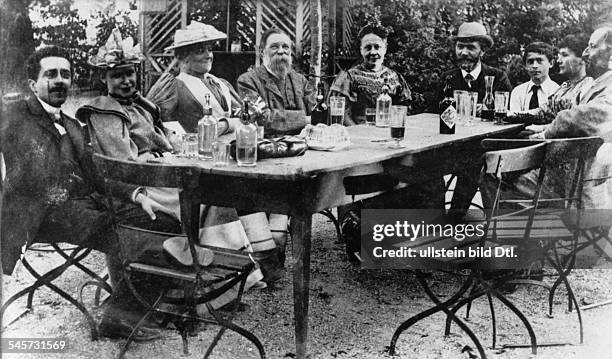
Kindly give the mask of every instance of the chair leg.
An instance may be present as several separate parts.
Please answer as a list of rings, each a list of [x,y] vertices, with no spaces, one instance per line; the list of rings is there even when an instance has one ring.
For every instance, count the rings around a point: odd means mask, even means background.
[[[337,236],[337,240],[336,243],[342,243],[342,239],[341,228],[339,221],[339,220],[333,213],[331,209],[326,209],[319,212],[319,213],[331,220],[335,227]]]
[[[483,347],[482,346],[472,331],[458,318],[448,309],[448,307],[459,300],[463,294],[467,292],[467,291],[473,283],[474,279],[472,276],[468,277],[460,289],[450,298],[446,302],[441,302],[430,289],[421,271],[417,271],[417,278],[426,293],[435,304],[435,306],[416,315],[403,322],[395,331],[392,337],[389,347],[389,355],[395,355],[395,347],[401,333],[417,322],[430,316],[438,312],[443,311],[455,321],[460,328],[470,337],[476,346],[482,358],[486,358]]]
[[[522,312],[511,302],[503,295],[494,288],[490,286],[490,290],[495,296],[498,299],[507,307],[521,320],[523,324],[526,328],[530,337],[530,341],[532,350],[532,354],[537,354],[537,341],[534,330],[528,320]]]
[[[582,320],[581,311],[575,295],[567,278],[568,273],[567,273],[555,262],[549,256],[548,260],[555,268],[559,274],[559,276],[565,284],[569,299],[575,305],[576,309],[576,313],[578,318],[579,324],[580,340],[580,344],[583,344],[584,335],[583,330],[583,324]]]
[[[492,332],[492,348],[496,348],[496,319],[494,307],[492,297],[491,295],[488,291],[486,294],[491,314]]]
[[[226,320],[216,311],[207,303],[207,307],[209,311],[214,317],[215,319],[222,328],[218,332],[213,341],[205,353],[204,356],[205,359],[209,357],[212,351],[225,331],[228,329],[233,331],[239,334],[244,337],[255,345],[258,350],[261,359],[266,359],[265,351],[263,345],[258,338],[254,334],[247,330],[231,322]]]
[[[128,337],[118,356],[118,359],[122,359],[127,351],[130,345],[133,340],[135,335],[144,323],[148,318],[157,308],[161,302],[164,295],[162,292],[152,306],[149,308],[145,314],[136,325]]]

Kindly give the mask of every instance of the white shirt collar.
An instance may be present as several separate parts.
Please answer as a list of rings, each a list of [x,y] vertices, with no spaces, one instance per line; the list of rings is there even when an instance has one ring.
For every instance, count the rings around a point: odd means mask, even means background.
[[[59,134],[63,136],[66,132],[66,128],[56,121],[60,120],[61,114],[61,108],[58,107],[54,107],[42,100],[37,96],[36,97],[43,108],[51,117],[54,121],[53,124],[59,133]]]
[[[555,91],[558,86],[555,82],[550,79],[550,77],[540,84],[540,89],[546,94],[550,94]],[[527,93],[529,93],[530,92],[532,87],[536,85],[535,84],[532,80],[529,80],[527,87]]]
[[[475,68],[470,72],[469,73],[474,79],[475,80],[477,79],[482,69],[481,62],[479,61]],[[468,72],[462,69],[461,68],[462,77],[465,78],[468,73]]]
[[[36,97],[45,111],[55,119],[59,117],[60,116],[61,108],[59,107],[54,107],[42,100],[37,96]]]

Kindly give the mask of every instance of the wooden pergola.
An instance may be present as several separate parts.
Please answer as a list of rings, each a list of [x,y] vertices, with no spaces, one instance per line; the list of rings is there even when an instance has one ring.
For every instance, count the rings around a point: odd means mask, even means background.
[[[310,49],[310,66],[309,73],[318,78],[321,74],[321,56],[324,42],[327,42],[327,49],[336,49],[339,45],[345,54],[350,54],[352,38],[351,30],[352,20],[349,10],[352,0],[226,0],[226,33],[230,34],[230,28],[234,25],[243,43],[252,44],[255,49],[259,47],[262,33],[268,28],[277,27],[286,32],[295,44],[294,54],[301,57],[305,50]],[[189,21],[189,0],[140,0],[139,41],[146,58],[143,83],[146,90],[150,86],[152,77],[170,69],[175,65],[172,55],[163,50],[172,44],[174,32],[178,29],[185,27]],[[236,3],[248,13],[253,15],[250,23],[239,23],[233,21],[229,5]],[[334,75],[337,71],[335,51],[329,51],[329,61],[327,65],[327,75]],[[260,56],[259,51],[253,51],[254,61],[251,65],[259,66]],[[225,52],[230,53],[230,38],[225,43]],[[296,9],[288,13],[287,9]],[[324,16],[327,21],[323,21]]]

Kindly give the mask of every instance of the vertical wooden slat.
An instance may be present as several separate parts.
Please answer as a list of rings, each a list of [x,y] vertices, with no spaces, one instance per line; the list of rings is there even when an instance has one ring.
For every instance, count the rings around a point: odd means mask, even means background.
[[[185,28],[187,25],[187,21],[188,5],[187,0],[181,0],[181,28]]]
[[[336,39],[336,11],[337,5],[336,0],[328,0],[328,38],[329,60],[327,72],[330,76],[335,75],[336,63],[335,59]]]
[[[309,72],[315,75],[315,85],[317,84],[320,78],[321,72],[322,32],[321,0],[310,0],[310,36],[311,48],[310,67]]]
[[[230,52],[230,10],[231,0],[227,0],[226,19],[226,33],[227,37],[226,42],[226,52]]]
[[[295,28],[295,42],[296,54],[295,52],[296,57],[301,56],[302,52],[302,41],[304,29],[304,14],[305,0],[296,0]]]
[[[256,0],[256,34],[255,55],[256,53],[255,60],[255,65],[256,67],[260,66],[260,60],[261,54],[259,50],[260,45],[261,41],[262,29],[262,24],[263,0]]]

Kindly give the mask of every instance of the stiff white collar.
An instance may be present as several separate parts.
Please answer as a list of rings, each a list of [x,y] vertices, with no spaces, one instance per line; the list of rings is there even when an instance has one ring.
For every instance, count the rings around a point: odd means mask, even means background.
[[[474,81],[473,79],[474,82],[478,77],[482,69],[481,62],[479,61],[475,68],[470,72],[468,73],[473,77]],[[461,68],[462,77],[464,78],[467,76],[468,72],[462,69]]]

